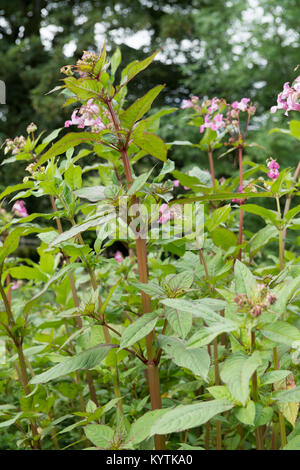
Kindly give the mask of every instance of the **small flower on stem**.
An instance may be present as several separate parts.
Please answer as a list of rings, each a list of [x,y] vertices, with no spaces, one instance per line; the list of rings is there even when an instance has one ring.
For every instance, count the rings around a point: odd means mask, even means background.
[[[28,215],[25,205],[24,201],[22,200],[18,200],[20,201],[16,201],[12,208],[12,212],[14,212],[17,216],[22,217],[27,217]]]
[[[121,263],[123,260],[123,256],[121,252],[122,251],[117,250],[114,256],[114,259],[119,263]]]

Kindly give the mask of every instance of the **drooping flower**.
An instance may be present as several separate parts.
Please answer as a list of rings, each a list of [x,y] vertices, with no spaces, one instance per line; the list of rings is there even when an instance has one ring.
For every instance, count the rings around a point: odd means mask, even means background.
[[[11,288],[11,290],[15,290],[19,288],[22,284],[22,281],[20,280],[16,281],[13,281]]]
[[[269,170],[268,174],[267,174],[270,179],[277,179],[279,175],[279,171],[280,165],[272,158],[271,157],[267,164],[268,167],[270,171]]]
[[[280,109],[284,109],[285,111],[284,115],[288,116],[288,112],[292,110],[300,111],[300,104],[298,101],[300,97],[300,76],[298,76],[293,83],[291,87],[289,82],[284,83],[283,90],[282,92],[278,94],[277,101],[277,105],[271,107],[270,112],[273,113]]]
[[[235,198],[231,200],[233,201],[231,202],[235,202],[241,205],[242,204],[245,202],[245,199],[241,199]],[[242,193],[243,191],[243,186],[240,185],[238,189],[238,193]]]
[[[210,128],[214,131],[216,131],[221,128],[225,127],[225,123],[223,119],[223,115],[221,113],[217,113],[212,119],[209,115],[205,115],[204,118],[204,125],[203,123],[200,127],[200,131],[201,133],[203,132],[205,128]]]
[[[35,132],[37,129],[37,128],[36,124],[32,122],[32,123],[28,125],[26,130],[28,134],[31,133]]]
[[[243,111],[243,112],[247,110],[248,104],[250,102],[250,98],[242,98],[240,102],[236,101],[231,104],[233,105],[231,105],[233,109]]]
[[[123,256],[121,252],[122,251],[117,250],[114,256],[114,259],[119,263],[121,263],[123,260]]]
[[[161,216],[160,215],[159,221],[160,223],[164,223],[172,219],[173,218],[173,214],[169,208],[168,204],[164,203],[165,204],[162,204],[160,208],[160,212]]]
[[[28,215],[28,213],[26,209],[25,204],[23,200],[18,200],[20,201],[16,201],[12,208],[12,212],[13,212],[20,217],[27,217]]]
[[[78,128],[83,128],[87,126],[91,127],[93,132],[98,132],[106,128],[106,126],[99,115],[100,111],[98,105],[94,103],[92,98],[88,100],[87,105],[82,105],[79,110],[74,110],[71,117],[71,120],[67,120],[65,123],[65,127],[68,127],[72,125],[77,125]]]

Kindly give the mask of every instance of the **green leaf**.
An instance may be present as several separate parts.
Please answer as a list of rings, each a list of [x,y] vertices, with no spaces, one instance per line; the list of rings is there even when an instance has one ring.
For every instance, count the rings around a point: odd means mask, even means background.
[[[254,236],[249,240],[248,244],[248,248],[252,256],[258,252],[262,248],[272,239],[274,239],[278,236],[278,232],[277,228],[273,225],[266,225],[266,226],[254,234]]]
[[[276,321],[276,322],[265,325],[262,330],[262,334],[272,341],[277,342],[275,343],[285,344],[292,347],[294,342],[300,341],[300,330],[295,326],[287,322],[281,321]]]
[[[298,293],[300,286],[300,276],[297,276],[297,277],[284,283],[280,289],[276,291],[276,294],[277,300],[273,306],[274,310],[277,312],[281,314],[285,312],[288,304],[293,297]]]
[[[148,67],[152,62],[159,51],[157,51],[142,61],[134,61],[127,66],[122,72],[120,85],[123,86],[125,85],[131,80],[139,73]]]
[[[289,440],[287,444],[282,450],[295,450],[299,451],[300,447],[300,435],[297,435],[290,439]]]
[[[243,207],[243,211],[245,211],[253,214],[258,215],[264,219],[269,221],[274,224],[276,224],[278,219],[278,215],[276,211],[273,211],[257,205],[255,204],[244,204]]]
[[[84,431],[87,438],[96,446],[102,449],[108,449],[112,446],[114,435],[114,430],[106,425],[95,424],[92,424],[85,426]]]
[[[34,185],[35,184],[31,181],[28,181],[30,182],[18,184],[13,186],[8,186],[0,195],[0,200],[4,198],[6,196],[14,192],[24,189],[32,188]]]
[[[291,371],[287,370],[275,370],[264,374],[262,378],[261,379],[261,385],[263,385],[272,384],[280,381],[287,377],[287,376],[291,374]]]
[[[57,142],[52,145],[48,151],[43,154],[38,162],[36,163],[35,168],[41,165],[47,161],[51,158],[64,154],[68,149],[74,147],[83,143],[97,142],[99,143],[101,139],[101,135],[103,132],[98,133],[80,132],[76,133],[72,132],[64,136]]]
[[[154,100],[158,95],[164,87],[163,85],[159,85],[148,91],[144,96],[140,98],[136,101],[128,108],[120,114],[121,123],[124,128],[131,129],[135,122],[136,122],[142,118],[146,112],[148,112]]]
[[[254,425],[255,415],[256,410],[255,403],[251,400],[247,403],[246,407],[240,407],[235,409],[235,413],[234,413],[237,419],[244,424],[249,425]]]
[[[231,207],[230,204],[228,204],[213,211],[212,213],[206,221],[206,226],[209,231],[213,231],[216,228],[222,223],[226,221],[231,211]]]
[[[300,403],[300,386],[297,386],[297,387],[289,389],[289,390],[275,392],[272,396],[272,400],[276,400],[279,403],[287,403],[296,402]]]
[[[255,299],[257,295],[257,284],[255,278],[247,266],[238,260],[236,260],[234,270],[234,274],[236,293],[239,294],[246,294],[250,300]]]
[[[138,134],[134,135],[133,141],[140,149],[158,159],[165,162],[167,158],[167,148],[165,144],[162,139],[158,136],[154,134],[143,133],[142,135]]]
[[[215,245],[224,249],[225,250],[227,250],[234,246],[236,246],[238,242],[237,237],[234,233],[229,230],[222,227],[219,227],[211,231],[211,237]]]
[[[65,181],[68,183],[72,190],[78,189],[81,188],[82,184],[82,170],[80,166],[70,165],[68,169],[65,171],[64,176]]]
[[[121,56],[121,52],[119,47],[117,47],[115,51],[110,60],[110,68],[112,77],[114,77],[117,70],[121,62],[122,57]]]
[[[230,401],[234,401],[232,396],[227,386],[219,385],[217,386],[208,387],[207,389],[209,392],[213,397],[213,398],[218,399]]]
[[[209,327],[202,327],[197,330],[194,334],[188,341],[189,346],[199,347],[204,346],[211,343],[216,337],[222,333],[234,331],[239,327],[235,323],[228,320],[226,322],[216,323]]]
[[[50,247],[55,246],[78,235],[78,234],[83,232],[90,228],[99,226],[116,218],[114,213],[109,213],[111,214],[104,215],[100,217],[96,217],[88,221],[78,225],[73,226],[72,228],[66,231],[59,235],[51,242]]]
[[[143,283],[137,282],[131,283],[131,284],[143,291],[151,297],[157,298],[161,297],[165,297],[165,292],[157,283],[153,282]]]
[[[157,315],[154,313],[148,313],[144,314],[134,322],[127,327],[122,334],[122,338],[120,344],[120,349],[127,348],[134,344],[149,334],[154,328],[158,319]]]
[[[13,424],[25,413],[21,412],[18,412],[20,413],[16,413],[14,417],[8,420],[0,422],[0,428],[8,427],[9,426]]]
[[[111,348],[118,346],[111,344],[102,344],[84,351],[77,355],[71,357],[62,362],[57,364],[45,372],[41,374],[34,376],[29,383],[34,384],[46,383],[59,377],[69,374],[78,370],[85,369],[90,369],[100,364],[102,360],[106,357]]]
[[[296,120],[291,120],[289,124],[290,130],[291,135],[296,138],[299,139],[300,139],[300,121]]]
[[[176,309],[166,308],[166,318],[168,321],[171,327],[178,336],[182,338],[185,338],[190,331],[192,327],[192,323],[193,317],[191,313],[187,313],[187,312],[182,313],[178,310]]]
[[[40,291],[27,302],[24,307],[24,314],[26,314],[32,307],[35,301],[40,298],[43,294],[47,292],[50,286],[51,285],[66,274],[70,272],[71,268],[71,265],[67,265],[59,271],[53,276],[50,279],[44,286],[42,290]]]
[[[74,191],[74,194],[78,197],[85,199],[87,199],[92,202],[97,202],[106,198],[105,193],[105,186],[94,186],[90,187],[85,187]]]
[[[169,409],[158,409],[154,410],[148,412],[143,415],[136,421],[132,425],[128,436],[127,441],[134,445],[136,445],[148,438],[149,438],[149,430],[152,426],[157,420],[159,418],[163,416]]]
[[[153,170],[153,167],[151,170],[135,178],[132,184],[127,193],[128,197],[129,196],[133,195],[143,187],[148,179]]]
[[[196,403],[189,405],[181,405],[167,411],[164,415],[157,420],[151,428],[149,435],[160,434],[166,434],[174,432],[179,432],[202,425],[216,415],[232,409],[234,405],[234,403],[223,400],[212,400],[212,401]]]
[[[226,360],[221,370],[220,375],[222,380],[228,387],[233,397],[245,406],[249,396],[249,382],[252,376],[252,375],[261,363],[260,353],[256,351],[250,356],[245,356],[244,354],[238,353],[234,354]]]
[[[105,41],[100,55],[93,68],[93,74],[94,74],[99,77],[100,75],[106,60],[106,46]]]
[[[208,373],[210,365],[210,357],[206,348],[205,349],[195,348],[188,348],[181,340],[171,337],[160,335],[158,335],[158,344],[165,352],[179,367],[183,367],[191,370],[193,374],[201,376],[205,380],[207,380]]]
[[[164,299],[159,302],[165,305],[174,309],[176,309],[181,312],[185,312],[190,313],[197,318],[202,318],[205,322],[210,323],[221,322],[223,323],[227,321],[220,315],[214,312],[211,307],[209,303],[205,298],[203,302],[197,301],[188,301],[180,299]]]

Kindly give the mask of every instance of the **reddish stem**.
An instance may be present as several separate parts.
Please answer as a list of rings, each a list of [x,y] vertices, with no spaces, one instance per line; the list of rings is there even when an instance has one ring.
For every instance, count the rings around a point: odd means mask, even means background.
[[[210,172],[212,184],[212,187],[215,188],[215,175],[214,168],[213,155],[213,151],[211,150],[209,150],[208,153],[209,160]]]
[[[240,188],[243,188],[243,172],[242,163],[243,149],[240,145],[240,147],[238,147],[239,166],[240,180]],[[240,214],[239,229],[239,233],[238,244],[240,245],[242,244],[243,230],[243,211],[241,207],[240,208]],[[242,250],[240,250],[238,255],[238,259],[241,260]]]

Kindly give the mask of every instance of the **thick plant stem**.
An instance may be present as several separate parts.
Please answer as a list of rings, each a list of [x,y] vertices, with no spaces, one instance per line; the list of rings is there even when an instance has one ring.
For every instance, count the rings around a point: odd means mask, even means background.
[[[281,444],[282,449],[287,444],[287,440],[285,424],[285,420],[283,415],[279,409],[278,410],[279,426],[280,430]],[[277,348],[275,347],[273,348],[274,368],[278,371],[280,367],[279,364]]]
[[[154,335],[154,330],[146,336],[147,358],[148,358],[147,365],[147,377],[149,388],[151,406],[152,410],[161,409],[162,406],[160,390],[160,381],[158,365],[155,360],[155,352],[153,347]],[[137,238],[136,241],[136,248],[139,274],[139,278],[142,283],[148,283],[148,275],[147,256],[145,239]],[[143,314],[151,312],[151,306],[150,297],[141,290]],[[165,437],[162,435],[155,435],[154,438],[156,450],[165,450]]]
[[[152,410],[161,409],[162,404],[161,402],[160,385],[159,370],[157,362],[155,360],[155,351],[153,346],[154,338],[154,330],[146,336],[147,360],[147,377],[149,389]],[[120,152],[122,158],[127,184],[131,185],[133,181],[127,150],[128,143],[123,143],[123,136],[120,132],[120,128],[118,120],[110,100],[107,100],[106,103],[110,114],[119,140]],[[137,236],[136,241],[136,250],[138,266],[139,278],[140,282],[144,283],[148,283],[148,266],[146,240]],[[146,293],[142,291],[142,304],[143,314],[151,312],[151,305],[150,298]],[[158,450],[163,450],[166,448],[165,443],[165,436],[161,435],[154,435],[155,449]]]
[[[215,175],[214,168],[213,155],[213,151],[211,150],[208,151],[209,162],[210,172],[212,184],[212,187],[215,188]]]
[[[243,171],[242,164],[243,148],[239,146],[238,151],[239,164],[240,184],[240,188],[243,188]],[[243,211],[241,207],[240,208],[240,214],[239,227],[239,231],[238,244],[241,245],[243,240]],[[238,255],[238,259],[241,260],[242,254],[242,250],[240,250]]]

